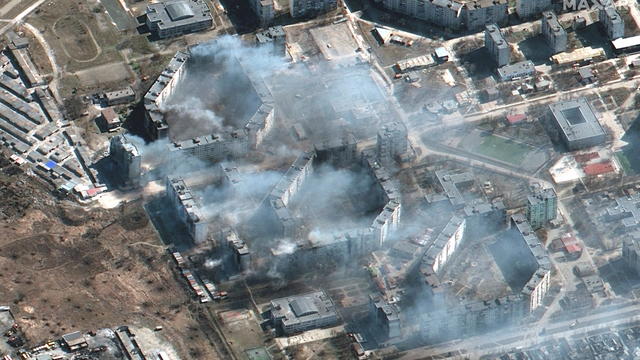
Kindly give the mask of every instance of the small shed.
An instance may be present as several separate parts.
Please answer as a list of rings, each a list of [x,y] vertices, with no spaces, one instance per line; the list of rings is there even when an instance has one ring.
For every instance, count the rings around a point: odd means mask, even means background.
[[[590,84],[596,81],[596,78],[591,68],[589,67],[583,67],[578,70],[578,73],[580,78],[580,82],[584,84]]]
[[[108,130],[112,130],[117,128],[121,125],[121,121],[118,115],[112,107],[109,107],[102,110],[101,113],[102,118]]]
[[[87,342],[82,333],[78,331],[69,333],[62,336],[62,339],[65,346],[67,346],[70,351],[76,351],[80,349],[84,348],[88,346]]]
[[[439,47],[435,49],[435,55],[436,59],[440,62],[446,62],[448,61],[450,56],[448,51],[443,47]]]

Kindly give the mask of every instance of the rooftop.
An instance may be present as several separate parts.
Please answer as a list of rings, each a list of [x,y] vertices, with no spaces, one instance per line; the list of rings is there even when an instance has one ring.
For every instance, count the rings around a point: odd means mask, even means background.
[[[332,301],[324,291],[319,291],[310,293],[272,300],[271,305],[272,317],[282,319],[284,326],[302,322],[310,321],[317,318],[336,316],[336,310]]]
[[[569,141],[578,140],[597,136],[601,136],[606,133],[600,124],[595,113],[591,106],[585,98],[580,98],[575,100],[563,101],[553,104],[549,106],[551,112],[556,122],[566,137]]]
[[[501,67],[497,70],[499,75],[501,79],[510,79],[521,76],[533,75],[536,71],[534,64],[529,60],[524,61],[518,62],[510,65],[506,65]]]
[[[495,24],[488,24],[485,28],[485,34],[487,34],[498,48],[508,48],[508,44],[500,31],[499,27]]]
[[[159,28],[168,28],[185,25],[191,23],[209,20],[211,19],[210,10],[205,2],[200,0],[170,0],[170,1],[148,4],[146,13],[147,17],[150,22],[157,22]]]

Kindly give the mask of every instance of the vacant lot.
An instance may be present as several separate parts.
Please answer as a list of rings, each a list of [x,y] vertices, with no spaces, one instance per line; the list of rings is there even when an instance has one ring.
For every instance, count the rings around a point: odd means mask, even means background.
[[[4,161],[0,163],[0,181],[3,203],[0,207],[0,296],[4,304],[10,305],[18,322],[23,328],[32,344],[76,330],[86,331],[103,327],[113,327],[126,324],[149,328],[162,325],[165,333],[183,359],[214,359],[218,358],[207,338],[210,334],[203,325],[198,306],[192,303],[181,283],[176,280],[170,266],[170,258],[159,242],[140,203],[131,203],[114,210],[88,209],[68,201],[56,200],[31,178],[21,173]]]
[[[116,47],[117,43],[125,36],[131,36],[130,34],[120,32],[111,24],[108,14],[104,13],[96,0],[81,1],[57,0],[55,6],[50,3],[45,3],[26,20],[41,31],[46,40],[53,49],[58,63],[66,71],[76,71],[108,63],[124,61]]]
[[[72,16],[67,16],[57,20],[53,27],[53,31],[60,40],[62,44],[66,56],[78,62],[88,62],[96,58],[99,54],[99,50],[97,44],[91,31],[82,21]]]

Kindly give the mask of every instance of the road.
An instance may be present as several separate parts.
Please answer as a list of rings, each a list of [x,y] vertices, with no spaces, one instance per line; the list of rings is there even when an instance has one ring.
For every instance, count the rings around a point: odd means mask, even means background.
[[[457,340],[433,346],[427,346],[409,350],[399,359],[408,360],[421,359],[428,355],[437,355],[464,349],[475,358],[513,348],[525,347],[548,341],[554,338],[565,337],[580,335],[596,330],[635,322],[640,320],[640,303],[630,303],[623,306],[613,307],[607,311],[580,317],[576,323],[574,319],[553,323],[546,326],[544,333],[538,333],[532,336],[529,324],[518,327],[508,328],[501,331],[468,338],[461,341]]]
[[[44,37],[40,31],[29,23],[23,23],[24,26],[28,31],[32,33],[37,40],[41,45],[45,51],[52,68],[53,78],[49,85],[53,95],[58,103],[63,102],[59,94],[58,83],[60,79],[61,75],[61,70],[57,63],[55,59],[55,55],[53,49],[49,45]]]
[[[12,28],[17,24],[19,23],[27,16],[41,5],[47,1],[50,1],[48,0],[38,0],[33,4],[26,9],[13,19],[7,24],[4,27],[0,28],[0,35],[1,35],[8,31]]]

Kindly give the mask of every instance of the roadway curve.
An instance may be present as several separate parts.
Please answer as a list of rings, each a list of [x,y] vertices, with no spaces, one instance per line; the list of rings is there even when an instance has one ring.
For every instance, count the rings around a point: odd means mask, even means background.
[[[52,69],[53,77],[52,81],[49,83],[49,87],[58,103],[62,103],[59,93],[58,84],[61,77],[61,70],[56,61],[54,51],[49,45],[44,37],[40,31],[32,25],[28,23],[23,23],[24,28],[31,32],[44,49],[46,53]]]

